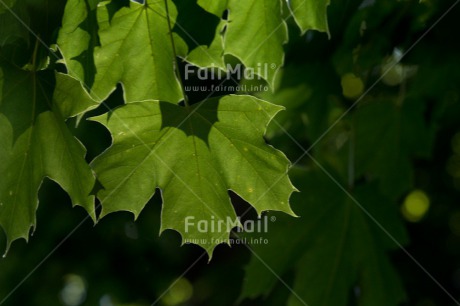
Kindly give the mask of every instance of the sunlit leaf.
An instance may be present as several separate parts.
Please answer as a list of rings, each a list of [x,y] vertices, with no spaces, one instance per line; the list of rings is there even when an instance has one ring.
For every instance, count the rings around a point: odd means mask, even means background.
[[[181,37],[187,44],[191,51],[183,56],[187,62],[191,63],[198,67],[216,67],[225,70],[223,43],[223,36],[226,25],[226,21],[208,11],[206,6],[202,7],[194,1],[182,0],[176,0],[175,3],[179,13],[176,19],[175,28],[172,30]],[[214,1],[209,3],[209,5],[222,3]]]
[[[69,0],[66,5],[64,14],[62,27],[59,32],[57,43],[63,56],[63,60],[68,70],[69,74],[83,82],[87,88],[91,88],[94,82],[94,78],[97,71],[96,70],[94,59],[94,50],[99,44],[97,17],[96,13],[98,0]]]
[[[219,1],[213,0],[198,0],[198,4],[202,7],[209,12],[214,14],[219,17],[221,17],[224,11],[227,7],[229,0],[217,0]]]
[[[113,145],[92,163],[98,178],[104,188],[98,195],[103,203],[102,215],[121,210],[130,211],[137,217],[157,188],[162,189],[163,205],[161,230],[173,229],[181,233],[184,241],[192,239],[210,254],[219,242],[227,242],[230,228],[224,227],[220,230],[200,231],[196,224],[201,220],[209,225],[213,222],[227,222],[227,218],[234,221],[236,216],[228,195],[228,190],[232,190],[252,205],[259,213],[266,210],[277,210],[292,214],[289,204],[290,194],[295,190],[286,174],[289,162],[283,154],[265,143],[263,136],[268,123],[281,107],[247,96],[227,96],[208,100],[190,107],[182,107],[167,103],[150,101],[123,106],[106,115],[93,119],[102,123],[112,132]],[[192,217],[195,224],[187,229],[186,217]]]
[[[103,2],[99,4],[95,12],[88,3],[81,0],[73,0],[68,3],[58,44],[72,72],[91,89],[92,96],[97,100],[104,100],[116,87],[119,82],[123,85],[127,102],[156,99],[175,103],[182,99],[181,89],[174,70],[174,57],[167,17],[164,1],[145,0],[145,4],[130,1],[128,7],[114,8],[114,2]],[[173,28],[177,13],[174,3],[168,0],[170,22]],[[179,53],[184,53],[184,44],[176,37]],[[97,29],[98,39],[95,37]]]
[[[240,59],[245,66],[254,69],[259,76],[265,79],[273,87],[276,73],[282,65],[284,61],[284,56],[283,45],[288,39],[287,26],[281,15],[281,1],[271,0],[253,0],[248,2],[236,0],[230,0],[228,5],[229,13],[229,18],[227,30],[224,43],[225,47],[225,53],[232,55]],[[261,69],[263,73],[258,73],[261,67],[265,67],[267,64],[268,70]]]
[[[95,180],[91,170],[84,158],[85,150],[81,143],[70,133],[64,121],[68,116],[73,116],[96,104],[86,93],[79,82],[65,75],[48,71],[23,71],[2,63],[0,70],[0,171],[3,177],[0,186],[0,224],[7,234],[8,246],[17,238],[28,238],[30,228],[35,226],[35,212],[38,206],[38,198],[37,193],[44,178],[47,177],[58,183],[69,195],[74,205],[82,205],[95,220],[94,199],[91,193]],[[55,79],[56,87],[53,94],[52,80]]]
[[[223,31],[227,24],[227,21],[221,21],[218,25],[216,29],[214,38],[209,46],[204,45],[200,45],[195,48],[187,55],[186,60],[191,63],[198,67],[203,67],[201,68],[210,67],[215,67],[226,71],[226,67],[224,59]]]
[[[302,32],[302,34],[309,30],[317,30],[321,32],[326,32],[329,36],[329,30],[327,18],[327,8],[330,2],[329,0],[290,0],[291,11],[293,15],[295,20]]]

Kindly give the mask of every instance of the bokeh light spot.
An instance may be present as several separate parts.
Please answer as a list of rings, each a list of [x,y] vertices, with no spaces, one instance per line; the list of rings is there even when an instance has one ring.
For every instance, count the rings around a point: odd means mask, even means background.
[[[430,201],[426,193],[420,190],[414,190],[406,197],[403,204],[401,208],[402,213],[405,219],[411,222],[418,222],[424,217],[428,210],[430,205]]]
[[[364,85],[361,79],[353,74],[354,73],[348,73],[344,75],[343,75],[341,79],[342,91],[344,96],[351,99],[359,97],[363,92],[364,88]]]
[[[84,279],[80,276],[75,274],[69,274],[64,277],[64,286],[60,293],[60,297],[62,301],[65,305],[72,306],[77,306],[81,304],[85,301],[86,297],[86,283]]]
[[[181,304],[187,301],[192,297],[193,293],[193,288],[190,282],[185,278],[180,278],[176,283],[172,285],[172,286],[164,296],[161,301],[166,305],[172,306]]]

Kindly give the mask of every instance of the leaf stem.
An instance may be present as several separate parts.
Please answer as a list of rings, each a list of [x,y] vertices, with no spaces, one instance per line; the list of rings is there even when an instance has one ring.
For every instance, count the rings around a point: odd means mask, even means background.
[[[37,61],[39,45],[39,37],[37,37],[35,44],[33,53],[32,58],[32,68],[31,75],[32,73],[33,91],[32,112],[31,125],[34,126],[35,124],[36,101],[37,99],[37,77],[36,75],[38,70],[37,67]],[[31,137],[33,136],[29,136],[29,142],[30,144]]]
[[[178,65],[176,49],[172,30],[170,16],[169,11],[168,0],[164,0],[166,13],[166,16],[168,24],[169,34],[173,51],[174,61],[173,59],[174,70],[177,78],[180,84],[181,89],[184,100],[184,103],[188,108],[189,104],[188,97],[187,97],[184,86],[179,69],[179,65]]]
[[[38,51],[39,45],[39,37],[37,37],[34,48],[32,56],[32,69],[34,73],[37,71],[37,66],[36,68],[37,62]]]

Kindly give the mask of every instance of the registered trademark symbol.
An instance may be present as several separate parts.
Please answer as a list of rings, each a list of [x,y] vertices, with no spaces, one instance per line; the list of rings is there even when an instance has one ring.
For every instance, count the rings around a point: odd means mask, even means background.
[[[270,218],[271,222],[275,222],[276,221],[276,217],[275,216],[271,216]]]
[[[277,65],[273,63],[271,65],[271,69],[274,69],[272,70],[276,69]],[[276,218],[275,217],[275,219],[276,219]]]

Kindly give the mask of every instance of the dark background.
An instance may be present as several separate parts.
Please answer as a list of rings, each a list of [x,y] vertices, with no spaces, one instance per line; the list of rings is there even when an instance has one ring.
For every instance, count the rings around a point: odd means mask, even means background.
[[[450,1],[348,1],[333,1],[328,11],[332,39],[323,33],[310,32],[302,37],[292,19],[288,20],[290,40],[286,47],[285,71],[279,88],[288,88],[297,84],[307,84],[313,93],[296,95],[290,101],[276,101],[288,108],[278,119],[305,148],[311,145],[328,126],[338,110],[343,111],[355,101],[344,96],[340,77],[350,72],[360,77],[367,88],[379,79],[381,66],[394,53],[394,49],[408,50],[420,37],[424,36],[402,60],[402,66],[417,66],[415,74],[394,85],[379,81],[365,99],[366,103],[375,99],[395,99],[403,95],[424,104],[424,120],[430,128],[430,134],[408,136],[427,138],[431,143],[427,156],[411,156],[410,164],[414,171],[410,187],[393,199],[399,206],[413,189],[423,190],[430,197],[430,208],[419,222],[405,222],[411,239],[406,249],[456,298],[460,297],[460,143],[452,140],[460,133],[460,49],[459,30],[460,6],[456,7],[427,33],[429,29],[454,2]],[[48,180],[40,188],[40,204],[37,214],[37,229],[27,245],[23,240],[15,242],[6,258],[0,260],[0,305],[81,305],[131,305],[150,305],[158,299],[158,305],[233,305],[240,294],[244,276],[244,268],[252,254],[243,246],[219,246],[210,264],[199,247],[191,245],[180,246],[180,235],[170,230],[159,237],[161,200],[158,194],[150,201],[135,223],[130,213],[118,213],[107,216],[94,227],[83,208],[72,208],[68,196],[54,183]],[[396,251],[391,254],[392,262],[402,280],[408,296],[407,305],[427,306],[455,304],[404,252]],[[88,162],[110,145],[110,137],[103,127],[93,122],[83,121],[74,133],[88,147]],[[30,18],[42,28],[56,29],[63,13],[63,6],[36,1],[29,12]],[[266,140],[284,152],[292,161],[303,153],[276,127],[272,126]],[[285,297],[288,291],[279,285],[269,300],[244,300],[241,305],[267,305],[273,296]],[[314,154],[341,162],[340,154],[320,145]],[[114,106],[122,104],[120,87],[111,97],[107,104]],[[248,205],[233,197],[237,210],[242,212]],[[162,297],[164,291],[182,275],[182,280]],[[56,32],[48,29],[47,41],[55,40]],[[195,24],[206,29],[206,20],[196,18]],[[5,235],[0,233],[0,248],[5,249]],[[298,166],[308,166],[312,163],[305,157]],[[302,113],[311,118],[307,125],[302,122]],[[362,35],[358,34],[364,20],[367,26]],[[69,120],[69,127],[75,127],[75,120]],[[104,112],[102,108],[87,115]],[[190,96],[194,102],[202,97]]]

